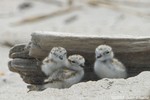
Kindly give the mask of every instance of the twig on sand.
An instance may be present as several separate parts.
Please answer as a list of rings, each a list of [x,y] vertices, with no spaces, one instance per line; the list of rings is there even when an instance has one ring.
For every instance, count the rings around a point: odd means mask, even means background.
[[[45,3],[48,4],[53,4],[60,7],[61,6],[63,6],[63,2],[59,0],[32,0],[32,1]]]
[[[39,21],[50,18],[60,16],[58,15],[62,15],[73,11],[81,9],[81,7],[79,6],[75,7],[71,6],[72,7],[68,7],[64,9],[58,10],[54,12],[50,13],[44,15],[34,16],[29,17],[17,22],[12,24],[12,25],[16,26],[25,24],[30,23],[36,22]]]
[[[150,2],[139,1],[135,0],[88,0],[88,3],[92,5],[95,5],[101,3],[106,4],[110,4],[114,5],[112,4],[119,5],[126,6],[135,7],[139,7],[137,8],[141,7],[145,7],[143,8],[148,7],[150,7]]]
[[[137,16],[150,18],[150,14],[148,13],[147,13],[133,9],[131,9],[139,6],[140,6],[139,2],[135,2],[125,1],[126,2],[122,1],[123,2],[119,1],[115,0],[116,1],[110,0],[89,0],[88,4],[94,6],[106,7],[111,9],[123,12],[130,14],[136,15]],[[145,5],[144,4],[148,5],[146,7],[149,5],[150,7],[150,4],[142,3],[141,7]],[[130,4],[131,2],[131,5],[126,5],[129,4]],[[134,5],[138,4],[137,5],[137,6]]]

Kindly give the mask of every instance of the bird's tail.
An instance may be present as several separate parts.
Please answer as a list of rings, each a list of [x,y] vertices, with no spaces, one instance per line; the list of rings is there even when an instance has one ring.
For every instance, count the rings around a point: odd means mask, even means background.
[[[41,85],[29,85],[26,87],[30,90],[27,92],[36,91],[42,91],[46,89],[47,88],[45,88]]]

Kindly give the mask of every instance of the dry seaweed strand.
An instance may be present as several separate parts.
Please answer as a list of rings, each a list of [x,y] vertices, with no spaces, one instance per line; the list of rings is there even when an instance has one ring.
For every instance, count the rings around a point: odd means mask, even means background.
[[[113,9],[119,11],[131,14],[142,17],[146,17],[149,18],[150,16],[150,14],[148,13],[141,12],[131,9],[127,8],[127,6],[128,6],[132,7],[130,5],[134,6],[136,5],[138,6],[141,4],[138,2],[125,1],[120,1],[104,0],[89,0],[88,3],[88,4],[96,6],[101,6]],[[19,25],[22,25],[28,23],[36,22],[44,19],[50,18],[61,15],[67,13],[68,13],[72,11],[80,9],[82,7],[74,7],[70,5],[70,6],[67,7],[67,8],[56,11],[55,12],[43,15],[29,17],[22,20],[18,22],[11,24],[15,26]],[[71,5],[73,1],[74,0],[69,0],[68,1],[69,5],[70,4],[69,2],[71,1]],[[141,5],[145,6],[143,5],[146,4],[147,6],[150,5],[150,4],[143,3]],[[127,4],[131,4],[129,5]]]
[[[36,22],[39,21],[50,18],[65,14],[73,11],[81,9],[81,6],[72,7],[74,6],[70,7],[68,7],[64,9],[58,10],[54,12],[48,14],[36,16],[29,17],[22,20],[18,22],[12,24],[16,26],[25,24],[30,23]]]
[[[60,0],[32,0],[34,1],[38,1],[48,3],[58,5],[60,5],[58,6],[62,5],[63,2]],[[74,0],[66,0],[66,1],[69,6],[73,5]]]
[[[61,6],[63,6],[63,2],[58,0],[32,0],[32,1],[45,3],[48,4],[53,4],[60,7]]]
[[[132,7],[130,6],[135,7],[139,7],[137,8],[142,7],[147,8],[145,7],[149,8],[150,6],[150,2],[146,2],[140,1],[142,2],[135,0],[136,1],[132,0],[133,1],[129,0],[126,0],[122,1],[116,0],[115,2],[119,4],[125,5],[128,6]],[[113,0],[109,0],[111,1]]]
[[[150,2],[143,2],[142,0],[142,2],[135,0],[130,1],[132,0],[88,0],[88,3],[96,3],[100,2],[107,3],[112,3],[122,5],[130,6],[134,7],[132,6],[137,7],[145,7],[143,8],[147,7],[150,7]]]
[[[132,2],[131,5],[126,5],[130,3],[130,1],[125,1],[125,3],[122,1],[123,2],[119,1],[105,0],[90,0],[88,3],[89,5],[96,6],[104,7],[111,8],[111,9],[123,12],[130,14],[137,15],[135,16],[145,17],[149,18],[150,16],[150,14],[148,13],[146,13],[134,10],[130,8],[128,8],[128,6],[132,7],[134,5],[135,7],[136,3],[138,3],[137,6],[137,8],[140,4],[137,2]],[[142,4],[144,7],[144,4],[148,5],[146,6],[150,5],[150,4],[143,3]]]

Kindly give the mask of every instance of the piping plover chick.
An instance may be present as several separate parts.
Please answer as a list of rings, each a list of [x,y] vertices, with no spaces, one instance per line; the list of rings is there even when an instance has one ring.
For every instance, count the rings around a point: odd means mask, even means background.
[[[64,68],[60,68],[57,70],[50,76],[51,78],[49,79],[52,79],[46,82],[42,85],[32,85],[28,87],[29,89],[29,91],[38,91],[43,90],[47,88],[59,88],[57,89],[68,88],[72,86],[72,85],[77,83],[80,82],[84,75],[84,69],[82,67],[84,66],[85,60],[82,56],[78,55],[71,55],[73,56],[69,56],[68,59],[68,63],[65,69],[65,66]]]
[[[49,57],[46,57],[43,61],[43,66],[42,64],[41,69],[45,74],[45,75],[49,76],[56,70],[61,67],[66,66],[67,58],[67,53],[66,49],[65,49],[62,47],[53,47],[48,56]]]
[[[114,58],[114,54],[111,47],[107,45],[101,45],[97,47],[95,51],[96,60],[94,66],[94,70],[98,77],[101,78],[126,78],[127,76],[126,68],[125,67],[121,62]]]

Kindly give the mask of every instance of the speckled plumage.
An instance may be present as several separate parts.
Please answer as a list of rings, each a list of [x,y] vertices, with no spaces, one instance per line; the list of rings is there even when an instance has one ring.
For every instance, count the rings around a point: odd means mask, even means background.
[[[56,47],[52,48],[52,49],[49,54],[48,57],[46,57],[43,61],[43,65],[42,63],[41,69],[45,74],[45,75],[49,76],[57,69],[66,65],[67,59],[67,51],[62,47]]]
[[[68,88],[74,84],[78,83],[83,78],[84,74],[84,69],[80,66],[84,66],[85,60],[82,56],[78,55],[71,55],[73,56],[69,56],[68,59],[67,66],[63,67],[65,68],[60,68],[53,72],[53,73],[45,82],[45,84],[41,85],[36,85],[38,86],[32,85],[29,87],[27,87],[31,90],[29,91],[36,91],[43,90],[47,88],[60,88],[58,89],[64,88]]]

